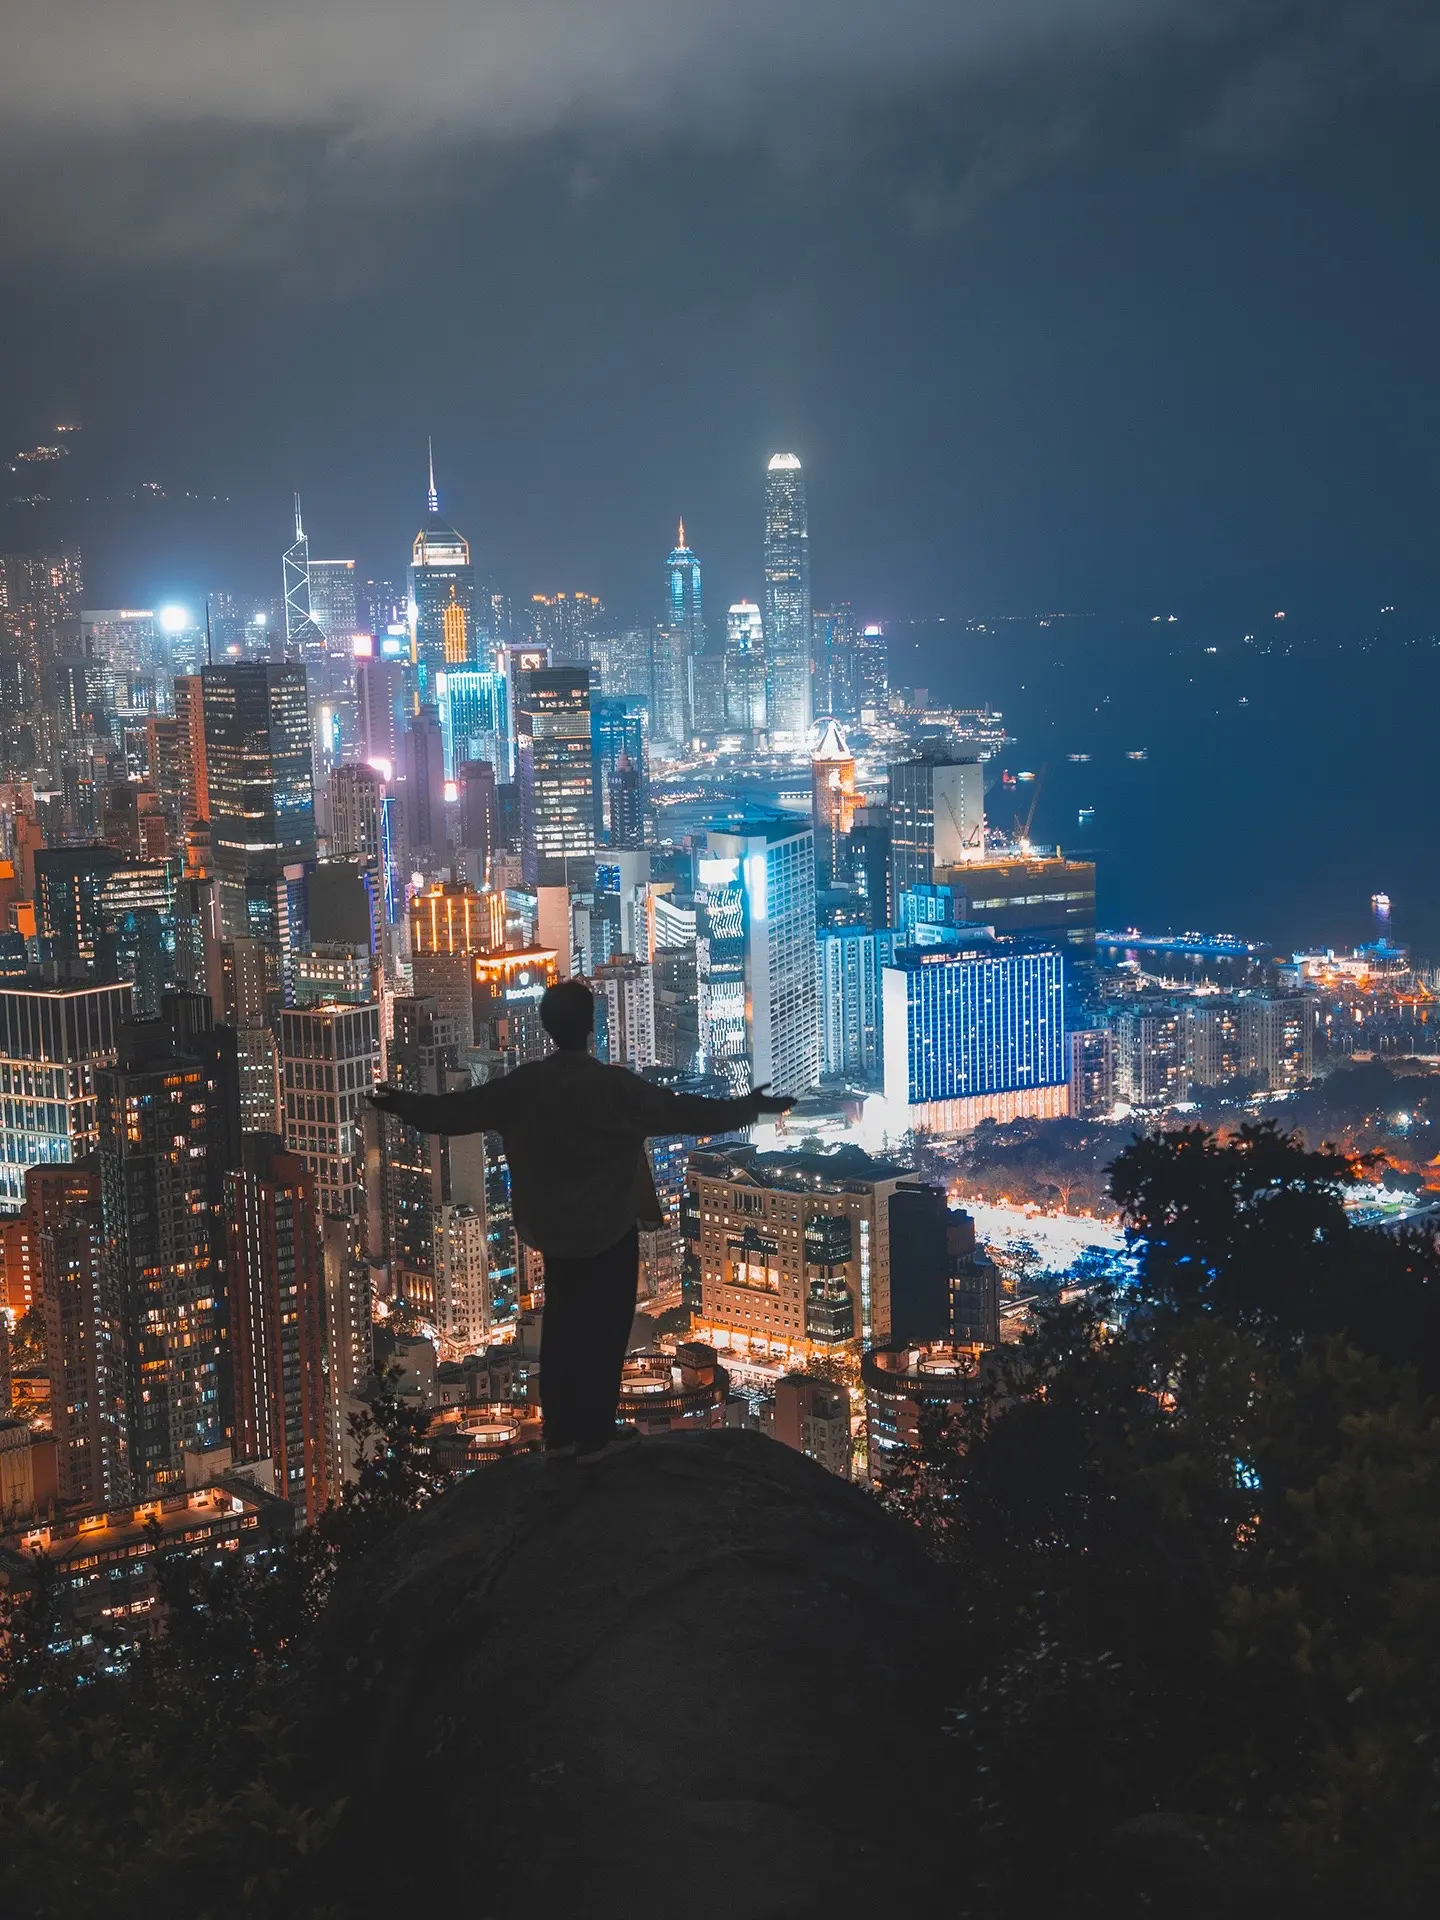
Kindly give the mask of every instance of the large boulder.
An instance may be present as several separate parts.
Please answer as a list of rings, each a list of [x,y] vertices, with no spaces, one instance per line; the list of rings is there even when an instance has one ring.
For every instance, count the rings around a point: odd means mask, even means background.
[[[743,1920],[881,1912],[927,1893],[943,1702],[933,1691],[934,1653],[950,1626],[942,1583],[911,1532],[869,1498],[790,1450],[753,1434],[719,1431],[654,1438],[587,1470],[526,1458],[482,1470],[445,1495],[341,1587],[304,1676],[303,1714],[317,1783],[347,1796],[345,1855],[362,1861],[376,1905],[424,1906],[460,1896],[472,1920],[512,1913]]]

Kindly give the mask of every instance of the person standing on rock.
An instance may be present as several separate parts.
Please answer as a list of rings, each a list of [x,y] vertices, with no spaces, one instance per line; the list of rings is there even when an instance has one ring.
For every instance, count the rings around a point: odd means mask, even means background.
[[[616,1434],[616,1416],[622,1369],[636,1304],[639,1226],[658,1226],[663,1218],[644,1145],[654,1135],[711,1135],[749,1126],[762,1115],[785,1113],[794,1103],[760,1089],[731,1100],[681,1094],[654,1085],[626,1069],[601,1063],[590,1052],[594,1021],[594,997],[585,982],[573,979],[548,988],[540,1003],[540,1018],[557,1051],[484,1085],[433,1096],[378,1086],[370,1097],[374,1107],[423,1132],[452,1135],[491,1131],[501,1135],[510,1172],[513,1217],[518,1237],[545,1257],[540,1387],[546,1456],[574,1455],[581,1463],[593,1462],[635,1434]]]

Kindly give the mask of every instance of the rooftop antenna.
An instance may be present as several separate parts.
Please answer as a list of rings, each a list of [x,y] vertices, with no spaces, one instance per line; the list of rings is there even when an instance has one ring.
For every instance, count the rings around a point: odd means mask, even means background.
[[[297,490],[294,497],[295,535],[297,544],[304,538],[301,514],[301,498]]]
[[[684,549],[686,545],[685,536],[685,530],[683,518],[682,516],[679,521],[678,534],[678,545],[680,549]]]
[[[205,603],[206,649],[207,664],[213,666],[213,656],[211,622],[211,605],[210,600],[207,596]]]
[[[433,436],[427,436],[428,460],[428,489],[427,502],[428,512],[433,515],[438,513],[438,495],[435,483],[433,456]]]

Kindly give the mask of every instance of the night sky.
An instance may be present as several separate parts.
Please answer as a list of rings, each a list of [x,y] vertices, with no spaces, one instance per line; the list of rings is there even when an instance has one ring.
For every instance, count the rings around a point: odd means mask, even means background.
[[[228,583],[273,594],[292,487],[304,492],[313,552],[356,555],[367,570],[400,570],[423,498],[424,435],[434,432],[443,505],[511,592],[580,585],[648,616],[677,514],[706,565],[711,608],[758,589],[762,472],[769,451],[793,446],[808,468],[816,605],[847,595],[868,615],[1285,603],[1321,609],[1440,605],[1436,539],[1440,15],[1402,0],[884,0],[408,0],[6,0],[0,83],[0,446],[12,451],[75,417],[85,438],[62,485],[114,497],[151,478],[172,494],[170,514],[85,511],[92,600],[146,602]],[[187,514],[172,499],[188,489],[229,503]]]

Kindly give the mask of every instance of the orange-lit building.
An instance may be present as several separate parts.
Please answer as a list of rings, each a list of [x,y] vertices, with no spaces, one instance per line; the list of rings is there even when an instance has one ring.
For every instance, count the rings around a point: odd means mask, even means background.
[[[488,890],[481,892],[463,886],[448,883],[435,885],[413,896],[410,907],[411,954],[478,954],[504,951],[504,894]]]

